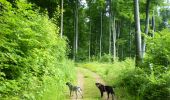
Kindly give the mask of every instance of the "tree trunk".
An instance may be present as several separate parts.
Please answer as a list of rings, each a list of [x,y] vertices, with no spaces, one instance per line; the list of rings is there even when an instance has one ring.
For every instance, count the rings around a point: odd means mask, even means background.
[[[132,47],[132,38],[131,27],[131,23],[129,26],[129,57],[131,57],[131,55],[132,51],[131,53]]]
[[[75,49],[76,47],[76,53],[75,51],[77,57],[78,47],[78,0],[76,0],[76,43],[75,47],[76,45]]]
[[[89,62],[91,59],[91,20],[90,22],[90,26],[89,39]]]
[[[136,38],[136,66],[140,65],[142,60],[141,47],[141,33],[140,24],[139,9],[139,4],[138,0],[134,0],[134,16],[135,24]]]
[[[113,31],[112,30],[113,34],[112,37],[113,35],[113,61],[117,60],[116,59],[116,34],[115,21],[115,15],[113,19],[112,29]]]
[[[110,8],[109,13],[109,55],[111,55],[111,31],[112,25],[111,27],[112,21],[111,16],[112,18],[111,11],[111,0],[109,0],[109,4]]]
[[[89,30],[90,28],[89,33],[89,49],[88,47],[89,51],[88,55],[89,57],[89,63],[91,59],[91,20],[90,18],[89,24]],[[91,10],[88,12],[90,12],[90,16],[91,18]]]
[[[75,62],[76,56],[76,9],[74,9],[73,13],[74,11],[74,39],[73,42],[74,40],[73,45],[73,59]]]
[[[60,29],[60,35],[62,39],[63,33],[63,0],[61,0],[61,29],[60,27],[61,31]]]
[[[74,15],[75,13],[74,18],[74,44],[73,57],[74,62],[75,61],[77,57],[78,45],[78,0],[76,0],[76,5],[75,3],[76,7],[75,5]]]
[[[155,14],[154,16],[154,10],[153,10],[152,23],[152,37],[154,37],[155,27],[155,16],[154,18]]]
[[[120,33],[121,21],[118,21],[117,24],[117,39],[121,38],[120,37]],[[117,57],[118,57],[122,58],[119,56],[119,44],[117,44]]]
[[[123,61],[124,58],[124,48],[122,43],[121,52],[121,57]]]
[[[150,0],[147,0],[146,7],[146,13],[145,26],[145,34],[148,35],[149,27],[149,10],[150,4]],[[143,60],[146,48],[146,40],[144,36],[142,38],[142,58]]]
[[[102,23],[103,25],[102,20],[103,20],[102,17],[103,15],[101,10],[101,28],[100,41],[100,58],[101,60],[102,52],[102,33],[103,35],[102,30],[103,32],[102,27]]]

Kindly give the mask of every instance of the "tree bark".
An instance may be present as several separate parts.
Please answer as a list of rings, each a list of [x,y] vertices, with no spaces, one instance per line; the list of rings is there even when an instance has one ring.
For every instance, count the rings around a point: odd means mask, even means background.
[[[101,28],[100,41],[100,58],[101,60],[102,52],[102,33],[103,35],[102,31],[103,33],[102,26],[103,23],[102,22],[103,18],[102,17],[103,15],[101,10]]]
[[[113,35],[113,61],[117,60],[116,59],[116,34],[115,21],[115,15],[113,18],[112,30],[114,31],[112,31],[113,33],[112,37]]]
[[[76,9],[74,9],[73,13],[74,11],[74,39],[73,42],[74,40],[73,45],[73,59],[75,62],[76,56]]]
[[[145,26],[145,34],[148,35],[149,27],[149,12],[150,8],[149,10],[150,4],[150,0],[147,0],[146,5],[146,13]],[[142,58],[143,60],[146,49],[146,40],[144,35],[142,38]]]
[[[118,21],[117,24],[117,39],[121,38],[120,37],[120,33],[121,21]],[[119,45],[121,44],[117,44],[117,56],[121,58],[119,55]]]
[[[131,53],[132,47],[132,38],[131,27],[131,23],[129,26],[129,57],[131,57],[131,55],[132,51]]]
[[[91,10],[89,11],[90,15],[89,13],[90,17],[89,26],[90,31],[89,29],[89,49],[88,47],[89,51],[88,49],[89,52],[88,53],[89,63],[91,59]]]
[[[76,0],[75,4],[76,2],[75,6],[76,4],[75,8],[74,13],[74,45],[73,48],[74,46],[73,55],[73,60],[75,61],[77,57],[78,47],[78,0]]]
[[[109,0],[109,7],[110,5],[109,14],[109,55],[111,55],[111,31],[112,25],[111,27],[112,21],[111,16],[112,18],[111,11],[111,0]]]
[[[62,39],[63,33],[63,0],[61,0],[61,26],[60,30],[61,28],[60,32],[60,36]]]
[[[136,39],[136,66],[140,65],[142,60],[141,47],[141,33],[140,24],[139,9],[139,1],[138,0],[134,0],[134,15],[135,25]]]
[[[91,20],[90,22],[90,26],[89,39],[89,62],[91,59]]]
[[[154,18],[155,14],[154,16],[154,11],[153,9],[152,21],[152,37],[154,37],[155,27],[155,16]]]
[[[76,46],[75,44],[76,48],[75,46],[76,50],[76,54],[77,56],[78,48],[78,33],[79,35],[78,30],[78,0],[76,0]]]

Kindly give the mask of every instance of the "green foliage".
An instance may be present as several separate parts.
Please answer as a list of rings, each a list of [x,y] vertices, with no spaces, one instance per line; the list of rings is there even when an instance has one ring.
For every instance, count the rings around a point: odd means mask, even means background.
[[[63,87],[65,86],[65,81],[67,80],[72,81],[74,77],[74,74],[72,74],[74,71],[74,63],[66,59],[67,44],[65,40],[58,37],[58,32],[59,30],[56,25],[53,24],[45,14],[43,15],[39,14],[38,11],[32,11],[32,5],[27,3],[23,0],[15,2],[17,7],[13,7],[10,3],[5,0],[0,0],[0,2],[2,9],[0,12],[0,28],[1,26],[0,35],[1,40],[0,43],[0,98],[5,99],[39,99],[46,98],[43,100],[47,100],[47,97],[49,97],[49,100],[53,99],[64,99]]]
[[[91,70],[91,71],[95,72],[101,76],[106,82],[108,84],[116,87],[115,90],[117,99],[124,100],[132,100],[131,98],[134,96],[129,97],[128,92],[127,94],[126,89],[123,89],[125,88],[118,85],[119,81],[121,81],[122,78],[119,76],[121,76],[123,72],[127,72],[133,70],[134,70],[135,66],[135,64],[134,60],[128,59],[124,60],[126,61],[119,62],[117,61],[112,64],[110,63],[104,63],[94,62],[86,63],[82,65],[82,64],[80,65],[86,68]],[[128,99],[129,98],[131,99]]]
[[[148,75],[144,72],[145,71],[139,68],[135,68],[137,69],[125,73],[123,72],[124,73],[120,76],[121,78],[121,79],[118,84],[119,85],[125,87],[130,95],[135,96],[135,98],[139,98],[139,100],[161,100],[159,99],[169,100],[170,98],[169,92],[170,93],[169,87],[170,89],[168,80],[170,79],[170,78],[166,76],[170,74],[167,73],[165,74],[160,78],[150,75]],[[163,76],[165,75],[166,77]]]
[[[101,57],[100,62],[112,62],[110,61],[114,58],[112,56],[108,54],[105,54]]]
[[[147,42],[148,48],[146,57],[145,62],[153,63],[153,67],[155,71],[159,71],[157,69],[162,68],[160,69],[164,70],[164,72],[168,70],[169,70],[170,56],[170,52],[169,54],[170,49],[169,45],[170,43],[170,39],[169,41],[170,36],[170,32],[169,29],[166,29],[159,33],[156,33],[155,37],[153,38],[148,38],[148,44]],[[163,71],[159,70],[160,71],[162,72]]]
[[[139,68],[135,68],[135,64],[134,60],[129,59],[125,59],[127,60],[119,62],[115,62],[112,64],[104,63],[100,63],[96,62],[83,64],[82,66],[91,70],[97,73],[103,77],[107,83],[116,87],[115,90],[117,99],[126,100],[162,100],[160,99],[169,100],[170,98],[170,81],[169,74],[170,76],[170,71],[167,71],[166,73],[159,75],[161,76],[156,76],[154,73],[154,71],[148,74],[144,69]]]
[[[121,79],[120,77],[118,84],[119,85],[122,87],[126,87],[128,91],[129,94],[134,96],[138,96],[141,90],[141,86],[142,87],[146,84],[148,80],[147,81],[147,77],[143,70],[137,68],[135,69],[130,71],[124,72],[120,75]]]

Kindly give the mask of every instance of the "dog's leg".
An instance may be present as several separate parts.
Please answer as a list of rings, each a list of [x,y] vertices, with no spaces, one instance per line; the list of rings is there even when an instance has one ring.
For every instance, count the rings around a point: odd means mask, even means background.
[[[99,91],[101,92],[101,99],[103,96],[103,91]]]
[[[114,100],[114,94],[110,94],[112,95],[112,100]]]
[[[83,96],[81,90],[78,91],[82,97],[83,99]]]
[[[109,100],[109,92],[107,92],[107,100]]]
[[[71,89],[70,91],[70,98],[71,96]]]
[[[75,91],[76,96],[76,100],[78,96],[77,94],[77,91]]]

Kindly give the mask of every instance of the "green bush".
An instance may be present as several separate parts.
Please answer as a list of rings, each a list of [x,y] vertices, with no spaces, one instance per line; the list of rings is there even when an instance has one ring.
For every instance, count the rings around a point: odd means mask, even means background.
[[[136,69],[134,60],[130,59],[125,59],[127,60],[119,62],[117,61],[112,64],[110,63],[105,63],[93,62],[87,63],[80,65],[91,70],[97,73],[103,77],[107,84],[115,86],[115,91],[117,99],[124,100],[169,100],[170,98],[170,81],[169,74],[170,76],[170,71],[167,71],[162,74],[160,72],[158,76],[158,71],[153,70],[149,69],[147,72],[144,68],[137,68]]]
[[[135,69],[130,71],[124,72],[122,72],[124,73],[120,75],[120,79],[118,83],[118,86],[122,87],[126,87],[128,91],[129,94],[135,96],[136,96],[140,95],[141,87],[145,87],[143,86],[148,83],[149,80],[148,80],[146,75],[143,71],[143,70],[137,68]]]
[[[135,70],[126,72],[121,75],[118,84],[119,87],[125,87],[129,95],[134,96],[140,100],[169,100],[170,98],[170,86],[169,82],[170,78],[168,77],[168,73],[166,73],[160,77],[156,77],[151,75],[147,75],[144,71],[143,69],[137,68]]]
[[[112,56],[108,54],[105,54],[101,57],[100,62],[111,62],[113,58]]]
[[[74,63],[66,59],[67,44],[65,39],[59,38],[58,32],[59,30],[57,26],[50,21],[46,14],[41,14],[36,11],[32,11],[32,5],[24,1],[26,0],[16,0],[14,8],[10,3],[5,0],[0,0],[1,7],[0,14],[0,39],[1,37],[0,46],[0,99],[39,99],[48,98],[49,100],[64,99],[63,87],[65,86],[65,81],[68,80],[72,81],[74,77]],[[46,100],[48,99],[43,99]]]
[[[163,66],[161,67],[165,67],[163,69],[169,69],[170,59],[170,45],[169,47],[170,41],[170,30],[168,29],[166,29],[158,33],[155,33],[155,37],[153,38],[148,37],[147,46],[148,47],[147,54],[145,60],[146,63],[148,63],[148,62],[153,64],[155,68],[158,67]],[[167,70],[163,70],[165,71]]]

